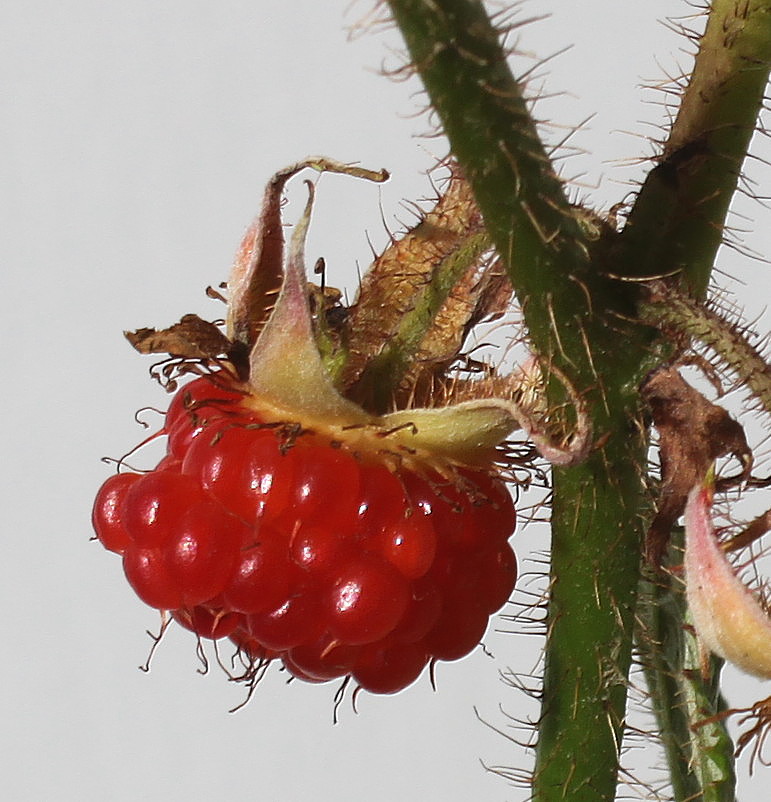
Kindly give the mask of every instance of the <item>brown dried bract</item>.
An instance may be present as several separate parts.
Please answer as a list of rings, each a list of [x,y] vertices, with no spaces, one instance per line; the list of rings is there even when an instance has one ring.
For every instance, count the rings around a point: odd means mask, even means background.
[[[231,349],[232,343],[215,324],[204,320],[193,314],[187,314],[177,323],[166,329],[142,328],[132,332],[124,332],[125,336],[134,348],[142,354],[160,353],[192,359],[212,359],[227,354]]]
[[[744,468],[738,479],[748,475],[752,464],[752,456],[742,427],[721,407],[712,403],[686,382],[674,367],[664,367],[651,374],[640,389],[650,408],[654,424],[659,434],[661,484],[658,501],[658,510],[649,530],[646,542],[646,558],[653,565],[659,568],[668,543],[671,529],[683,512],[689,491],[702,482],[710,467],[717,458],[728,455],[736,456]]]
[[[511,283],[500,262],[497,258],[482,266],[473,265],[457,283],[436,315],[429,329],[417,348],[413,366],[402,379],[399,389],[402,395],[410,395],[413,404],[428,405],[436,387],[440,386],[449,366],[457,359],[469,333],[476,325],[484,320],[492,320],[503,315],[510,306],[513,290]]]
[[[436,271],[441,269],[444,263],[468,243],[471,236],[484,233],[483,221],[467,182],[457,174],[451,177],[447,189],[435,205],[418,224],[393,243],[379,256],[363,279],[358,298],[349,311],[350,352],[343,383],[344,387],[352,385],[364,370],[370,358],[377,355],[398,329],[405,314],[412,310],[417,295],[431,280]]]

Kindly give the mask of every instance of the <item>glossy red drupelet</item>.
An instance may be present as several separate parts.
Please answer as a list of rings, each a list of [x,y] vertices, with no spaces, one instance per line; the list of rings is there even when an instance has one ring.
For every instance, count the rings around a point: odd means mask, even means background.
[[[230,637],[251,659],[280,659],[291,674],[313,683],[351,675],[359,685],[375,693],[393,693],[411,684],[431,659],[454,660],[470,652],[482,638],[490,616],[508,600],[517,575],[516,559],[507,541],[515,528],[515,506],[503,482],[481,470],[457,469],[451,481],[434,472],[391,471],[378,455],[356,454],[313,433],[287,434],[287,427],[263,424],[245,404],[245,397],[224,373],[196,379],[178,391],[166,413],[167,457],[151,472],[115,474],[102,485],[94,505],[93,525],[106,549],[122,555],[125,575],[139,597],[150,606],[171,611],[178,623],[206,638]]]

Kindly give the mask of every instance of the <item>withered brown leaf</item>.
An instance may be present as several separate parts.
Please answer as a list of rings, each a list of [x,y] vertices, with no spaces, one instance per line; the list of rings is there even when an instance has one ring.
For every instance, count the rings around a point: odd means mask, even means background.
[[[668,543],[671,529],[683,512],[690,490],[703,481],[710,467],[717,458],[728,455],[736,457],[744,468],[738,479],[748,475],[752,465],[752,455],[742,426],[730,416],[726,410],[710,401],[685,381],[676,368],[667,366],[654,371],[646,380],[641,388],[642,395],[649,406],[654,424],[659,434],[661,481],[657,512],[650,527],[646,542],[646,558],[653,565],[659,568]]]
[[[204,320],[194,314],[187,314],[177,323],[166,329],[141,328],[132,332],[124,332],[125,336],[134,348],[142,354],[162,353],[191,359],[211,359],[229,352],[232,344],[215,324]]]

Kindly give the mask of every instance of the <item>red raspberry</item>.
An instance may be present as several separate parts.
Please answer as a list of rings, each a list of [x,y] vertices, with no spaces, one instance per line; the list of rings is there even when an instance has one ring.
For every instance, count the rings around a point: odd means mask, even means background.
[[[375,554],[365,552],[359,557],[342,564],[337,571],[335,581],[325,594],[321,614],[327,624],[329,633],[339,642],[355,645],[367,644],[380,640],[389,634],[399,622],[407,609],[410,595],[408,581],[395,567]]]
[[[432,659],[454,660],[470,652],[483,637],[490,614],[507,601],[516,580],[516,559],[507,541],[515,526],[514,506],[503,482],[482,469],[458,468],[443,474],[400,465],[315,432],[265,423],[238,381],[223,370],[210,377],[197,378],[177,392],[166,415],[164,431],[168,436],[168,453],[156,469],[144,474],[124,473],[108,478],[97,496],[92,517],[97,536],[107,549],[123,555],[125,574],[138,596],[150,606],[171,611],[175,621],[205,638],[230,637],[248,659],[260,661],[279,657],[288,671],[300,679],[318,682],[351,675],[365,690],[392,694],[413,682]]]
[[[253,524],[258,520],[265,522],[273,520],[289,506],[294,480],[294,461],[282,458],[280,441],[270,429],[250,428],[220,419],[205,429],[199,429],[205,436],[189,439],[181,470],[194,479],[213,496],[227,505],[229,510],[248,524]],[[176,430],[183,428],[180,421]]]
[[[431,657],[427,652],[425,647],[419,644],[408,644],[399,646],[372,648],[363,651],[353,670],[353,677],[361,687],[373,693],[387,694],[399,691],[416,680]]]
[[[241,401],[242,395],[228,388],[228,384],[221,385],[212,377],[200,377],[185,385],[175,396],[166,414],[164,430],[168,436],[168,449],[169,455],[182,459],[193,438],[203,429],[210,420],[226,418],[229,408]]]
[[[223,594],[226,607],[247,614],[251,614],[273,610],[281,606],[290,594],[290,577],[292,566],[284,541],[280,534],[265,527],[260,527],[259,540],[249,544],[240,552],[238,562],[229,584]]]
[[[316,681],[325,681],[345,676],[350,674],[360,655],[360,648],[349,645],[341,645],[328,634],[317,641],[303,644],[292,649],[283,655],[284,666],[296,676],[304,675]]]
[[[131,542],[131,538],[126,530],[122,510],[122,502],[129,489],[136,481],[140,479],[140,475],[132,473],[115,474],[104,482],[96,498],[92,515],[92,523],[99,539],[105,548],[122,555]]]
[[[197,606],[197,607],[182,609],[174,611],[173,616],[178,623],[201,637],[212,639],[217,639],[229,636],[238,628],[243,621],[243,617],[237,613],[211,609],[206,607]]]
[[[203,638],[230,638],[248,665],[244,679],[252,683],[269,661],[280,659],[293,676],[317,683],[348,676],[373,693],[393,693],[413,682],[433,659],[455,660],[471,651],[483,636],[490,615],[506,601],[516,580],[516,560],[508,542],[516,520],[512,499],[494,467],[499,445],[521,421],[520,407],[507,399],[492,399],[484,384],[474,400],[475,381],[463,382],[462,402],[407,409],[402,384],[413,372],[393,376],[393,386],[369,387],[353,354],[345,315],[336,321],[322,299],[311,308],[303,255],[313,193],[295,230],[285,260],[280,221],[281,194],[286,181],[303,167],[351,173],[351,168],[322,158],[303,162],[275,175],[268,186],[264,211],[246,235],[227,284],[228,302],[224,331],[190,314],[167,330],[142,329],[127,336],[142,353],[169,352],[171,359],[160,374],[173,379],[173,364],[196,362],[210,371],[177,390],[164,419],[167,453],[152,472],[118,474],[105,482],[96,499],[92,523],[104,547],[122,556],[125,575],[139,597]],[[443,385],[433,358],[424,366],[420,348],[413,355],[416,399]],[[393,317],[390,301],[406,309],[402,288],[390,293],[388,273],[372,284],[377,307]],[[375,338],[359,356],[368,361],[378,356],[377,325],[361,329]],[[437,332],[439,352],[456,341],[455,332]],[[353,174],[383,180],[386,174],[354,169]],[[425,259],[416,253],[422,277]]]

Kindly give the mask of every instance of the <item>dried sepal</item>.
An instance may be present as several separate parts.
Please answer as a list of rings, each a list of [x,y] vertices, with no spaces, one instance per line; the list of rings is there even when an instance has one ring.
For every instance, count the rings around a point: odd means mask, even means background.
[[[740,580],[716,538],[710,514],[713,495],[711,474],[706,481],[695,486],[689,494],[685,510],[685,572],[687,597],[695,628],[700,641],[706,649],[730,662],[748,674],[765,679],[771,679],[771,620],[756,596]]]
[[[483,260],[481,264],[473,263],[460,278],[448,295],[416,349],[412,366],[405,374],[395,392],[395,399],[397,403],[407,397],[418,399],[423,404],[437,383],[446,373],[450,365],[458,359],[469,332],[480,322],[501,317],[510,307],[514,290],[499,259],[490,257]]]
[[[192,313],[183,316],[179,322],[166,329],[141,328],[132,332],[123,332],[126,338],[137,351],[143,354],[165,353],[175,357],[182,357],[190,359],[211,359],[228,354],[232,344],[216,324],[204,320]]]
[[[362,280],[359,295],[349,311],[349,353],[339,385],[353,398],[382,412],[398,399],[400,387],[411,393],[416,377],[406,378],[408,373],[418,371],[424,364],[430,371],[438,361],[444,364],[458,353],[468,321],[476,313],[477,303],[473,296],[482,288],[478,281],[483,256],[489,250],[489,240],[468,183],[457,173],[450,177],[447,188],[435,205],[418,223],[390,245],[374,262]]]
[[[281,217],[282,193],[288,180],[302,170],[308,168],[323,172],[340,173],[377,182],[387,181],[389,175],[386,170],[373,171],[335,161],[326,157],[317,156],[308,158],[277,172],[270,180],[265,190],[261,210],[244,235],[232,267],[228,285],[230,296],[227,324],[227,332],[230,339],[251,347],[267,320],[281,286],[284,255],[284,241]]]

